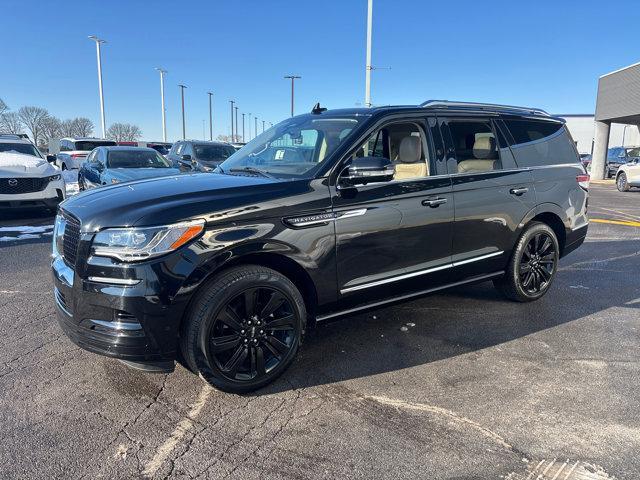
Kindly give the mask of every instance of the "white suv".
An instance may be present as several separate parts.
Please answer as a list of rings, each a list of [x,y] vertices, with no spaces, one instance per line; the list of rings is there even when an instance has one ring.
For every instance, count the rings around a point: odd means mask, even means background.
[[[63,138],[59,139],[52,139],[49,144],[49,153],[56,154],[56,163],[62,170],[75,169],[79,169],[82,163],[93,149],[99,146],[114,146],[118,145],[115,141],[92,138]]]
[[[632,187],[640,187],[640,147],[635,147],[627,150],[627,163],[621,165],[616,172],[616,185],[618,190],[622,192],[628,191]]]
[[[0,208],[25,207],[42,207],[53,209],[65,198],[65,183],[59,170],[49,163],[29,140],[17,135],[0,135]]]

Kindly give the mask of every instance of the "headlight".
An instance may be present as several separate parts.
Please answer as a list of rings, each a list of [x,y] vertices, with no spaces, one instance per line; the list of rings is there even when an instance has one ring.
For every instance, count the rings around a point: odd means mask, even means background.
[[[54,181],[60,180],[61,179],[61,175],[60,174],[56,174],[56,175],[49,176],[48,179],[49,182]]]
[[[114,258],[124,261],[137,261],[165,254],[175,250],[198,236],[203,232],[205,223],[203,219],[195,221],[155,227],[133,228],[120,228],[106,229],[97,233],[93,240],[92,249],[93,255]]]
[[[119,180],[114,178],[112,178],[111,181],[112,184],[116,184],[119,183]]]

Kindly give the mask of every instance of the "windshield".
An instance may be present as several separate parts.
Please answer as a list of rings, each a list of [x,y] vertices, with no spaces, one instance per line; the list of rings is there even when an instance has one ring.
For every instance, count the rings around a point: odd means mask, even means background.
[[[42,158],[38,150],[32,144],[24,143],[0,143],[0,152],[12,152],[34,156]]]
[[[630,157],[640,157],[640,147],[634,147],[636,148],[631,148],[627,150],[627,156]]]
[[[163,155],[167,155],[170,151],[171,145],[163,145],[159,144],[157,145],[146,145],[150,148],[152,148],[157,151],[161,154]]]
[[[221,162],[225,160],[237,151],[229,145],[194,144],[195,159],[207,162]]]
[[[229,173],[233,170],[252,168],[261,170],[277,177],[293,178],[308,178],[314,175],[321,165],[356,127],[360,119],[354,118],[321,118],[306,116],[302,118],[294,118],[284,121],[261,134],[243,147],[220,166],[224,173]]]
[[[116,142],[112,141],[102,141],[96,140],[98,141],[75,141],[75,149],[78,151],[90,151],[97,147],[102,146],[117,146]]]
[[[171,163],[155,151],[137,150],[138,151],[130,150],[113,150],[108,153],[107,163],[109,168],[170,168],[172,167]]]

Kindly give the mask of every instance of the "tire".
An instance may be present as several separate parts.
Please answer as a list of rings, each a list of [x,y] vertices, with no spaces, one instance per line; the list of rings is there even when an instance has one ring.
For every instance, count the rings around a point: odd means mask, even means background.
[[[306,324],[306,308],[300,292],[288,278],[269,268],[253,265],[246,265],[224,271],[203,287],[190,306],[181,331],[180,346],[183,360],[192,371],[199,373],[204,380],[221,390],[234,393],[244,393],[258,389],[272,382],[286,370],[293,361],[303,340]]]
[[[67,167],[65,163],[62,163],[61,170],[63,171],[67,170]]]
[[[78,178],[78,188],[80,192],[85,191],[86,189],[83,178],[80,175]]]
[[[504,277],[494,280],[494,285],[508,299],[520,302],[529,302],[541,298],[549,289],[557,272],[559,256],[559,244],[555,233],[548,225],[538,222],[532,222],[524,230],[515,246]]]
[[[619,192],[626,192],[630,189],[625,172],[622,172],[617,176],[616,181],[616,186]]]

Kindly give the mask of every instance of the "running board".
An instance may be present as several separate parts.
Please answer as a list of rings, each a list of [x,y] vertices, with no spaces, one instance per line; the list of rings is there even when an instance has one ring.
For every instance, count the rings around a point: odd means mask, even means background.
[[[503,275],[504,275],[505,271],[499,271],[497,272],[471,277],[462,281],[447,284],[429,289],[411,293],[405,295],[394,297],[345,310],[318,316],[316,318],[316,322],[320,323],[333,318],[339,317],[358,312],[375,308],[387,304],[397,302],[431,293],[442,290],[462,285],[486,280]]]

